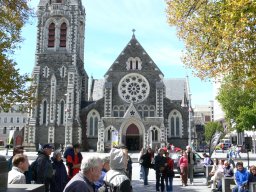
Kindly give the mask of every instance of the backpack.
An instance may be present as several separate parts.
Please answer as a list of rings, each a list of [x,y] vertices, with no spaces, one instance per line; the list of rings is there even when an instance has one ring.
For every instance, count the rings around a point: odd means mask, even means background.
[[[37,173],[38,163],[37,159],[31,163],[30,167],[31,173],[31,177],[33,181],[36,181],[37,179]]]
[[[109,180],[109,184],[108,185],[105,181],[103,185],[104,186],[101,186],[98,190],[98,192],[118,192],[122,191],[120,189],[121,184],[125,182],[130,181],[129,178],[128,178],[122,182],[119,186],[114,186],[114,185],[110,183],[116,176],[121,175],[123,174],[117,174],[115,175]]]
[[[212,159],[210,159],[210,165],[214,165],[214,163]]]

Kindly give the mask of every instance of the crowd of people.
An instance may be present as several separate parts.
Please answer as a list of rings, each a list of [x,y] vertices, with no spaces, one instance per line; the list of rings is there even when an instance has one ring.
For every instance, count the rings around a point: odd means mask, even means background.
[[[8,180],[8,184],[44,184],[46,192],[106,192],[115,191],[132,192],[131,178],[132,172],[132,161],[128,153],[128,149],[123,145],[116,146],[111,149],[109,156],[105,156],[101,158],[95,155],[83,157],[80,151],[80,144],[68,145],[63,155],[63,150],[59,149],[55,150],[51,144],[44,144],[38,151],[37,159],[29,165],[28,157],[23,152],[23,146],[14,146],[13,155],[8,161],[8,169],[9,167]],[[62,155],[66,160],[65,165],[62,159]]]
[[[108,192],[113,191],[128,192],[132,192],[132,160],[128,153],[127,147],[123,145],[116,146],[112,148],[108,156],[100,157],[91,155],[83,157],[80,151],[81,146],[78,144],[67,146],[65,150],[61,149],[54,150],[52,144],[44,144],[38,152],[36,160],[29,165],[28,157],[23,152],[23,146],[16,146],[13,151],[13,155],[8,161],[8,184],[28,184],[33,183],[40,184],[44,184],[46,192],[86,192]],[[169,192],[173,192],[174,165],[174,161],[170,155],[174,152],[172,148],[157,148],[153,150],[149,147],[142,149],[138,159],[141,167],[140,174],[145,186],[149,185],[148,178],[149,169],[154,169],[155,173],[156,181],[155,185],[156,191]],[[205,153],[203,153],[205,166],[211,165],[210,178],[210,186],[213,191],[222,191],[222,177],[233,177],[236,184],[232,192],[247,192],[250,182],[256,182],[256,166],[251,166],[249,172],[239,160],[236,165],[230,164],[230,157],[226,160],[216,159],[214,161]],[[181,185],[185,187],[188,185],[188,180],[193,186],[193,168],[196,161],[195,154],[189,145],[186,149],[181,151],[181,157],[179,158],[180,178]],[[62,156],[66,160],[64,163]]]

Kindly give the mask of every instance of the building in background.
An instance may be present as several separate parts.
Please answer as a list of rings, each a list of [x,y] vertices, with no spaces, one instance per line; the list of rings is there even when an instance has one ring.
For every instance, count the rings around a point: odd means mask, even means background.
[[[185,148],[192,134],[192,120],[189,115],[190,107],[189,84],[187,78],[173,79],[165,79],[161,70],[140,44],[135,37],[134,31],[131,39],[117,58],[110,66],[103,78],[98,80],[92,78],[89,91],[88,87],[88,77],[84,68],[85,10],[80,0],[40,0],[37,11],[38,23],[35,66],[33,72],[33,80],[32,84],[36,89],[35,97],[36,101],[29,115],[29,121],[24,132],[24,145],[28,148],[35,148],[38,144],[53,143],[56,147],[79,142],[83,144],[84,149],[90,149],[102,152],[111,146],[113,131],[117,134],[118,142],[126,145],[130,150],[137,151],[146,146],[161,147],[171,143],[178,147]]]
[[[23,140],[23,132],[25,127],[28,120],[28,114],[24,109],[22,105],[13,105],[7,112],[0,108],[0,146],[5,146],[11,143],[14,145],[18,145],[22,144]]]
[[[213,115],[214,113],[213,103],[211,100],[209,105],[195,105],[194,110],[194,118],[193,116],[194,121],[194,125],[196,130],[195,133],[195,143],[196,149],[200,151],[204,151],[206,145],[204,133],[205,124],[208,122],[213,121],[214,117]]]

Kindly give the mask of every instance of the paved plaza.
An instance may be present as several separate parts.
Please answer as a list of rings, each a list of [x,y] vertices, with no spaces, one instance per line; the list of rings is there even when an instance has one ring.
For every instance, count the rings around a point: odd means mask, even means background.
[[[139,153],[130,153],[130,155],[133,160],[132,184],[133,186],[134,192],[152,192],[156,191],[155,186],[155,171],[152,169],[150,169],[148,179],[149,179],[149,183],[148,187],[143,185],[143,180],[140,180],[139,177],[140,166],[138,162],[137,161]],[[174,178],[173,185],[173,191],[176,192],[182,191],[199,192],[209,192],[212,190],[205,185],[205,178],[202,174],[200,175],[196,175],[194,178],[194,184],[190,185],[188,181],[188,186],[184,187],[181,186],[181,182],[179,177],[176,173],[176,177]],[[30,163],[37,158],[36,152],[25,152],[26,155],[28,155]],[[84,157],[89,155],[93,155],[97,154],[99,156],[104,156],[108,155],[107,153],[85,152],[81,152]],[[241,160],[244,162],[244,166],[247,166],[247,154],[245,153],[241,153],[241,159],[236,159],[235,162],[239,161],[237,160]],[[250,165],[256,165],[256,155],[252,153],[249,154],[250,160]],[[212,155],[212,158],[218,158],[225,159],[226,157],[226,153],[216,153]],[[9,151],[7,157],[6,154],[6,150],[0,150],[0,155],[6,156],[7,159],[12,155],[12,150]]]

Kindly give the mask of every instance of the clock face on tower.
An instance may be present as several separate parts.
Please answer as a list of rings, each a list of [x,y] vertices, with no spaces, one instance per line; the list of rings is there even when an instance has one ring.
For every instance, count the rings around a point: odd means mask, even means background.
[[[139,103],[141,102],[147,98],[150,90],[149,84],[146,78],[143,76],[139,74],[135,73],[131,73],[123,77],[119,83],[118,88],[118,92],[121,99],[129,103],[133,102],[134,103]]]

